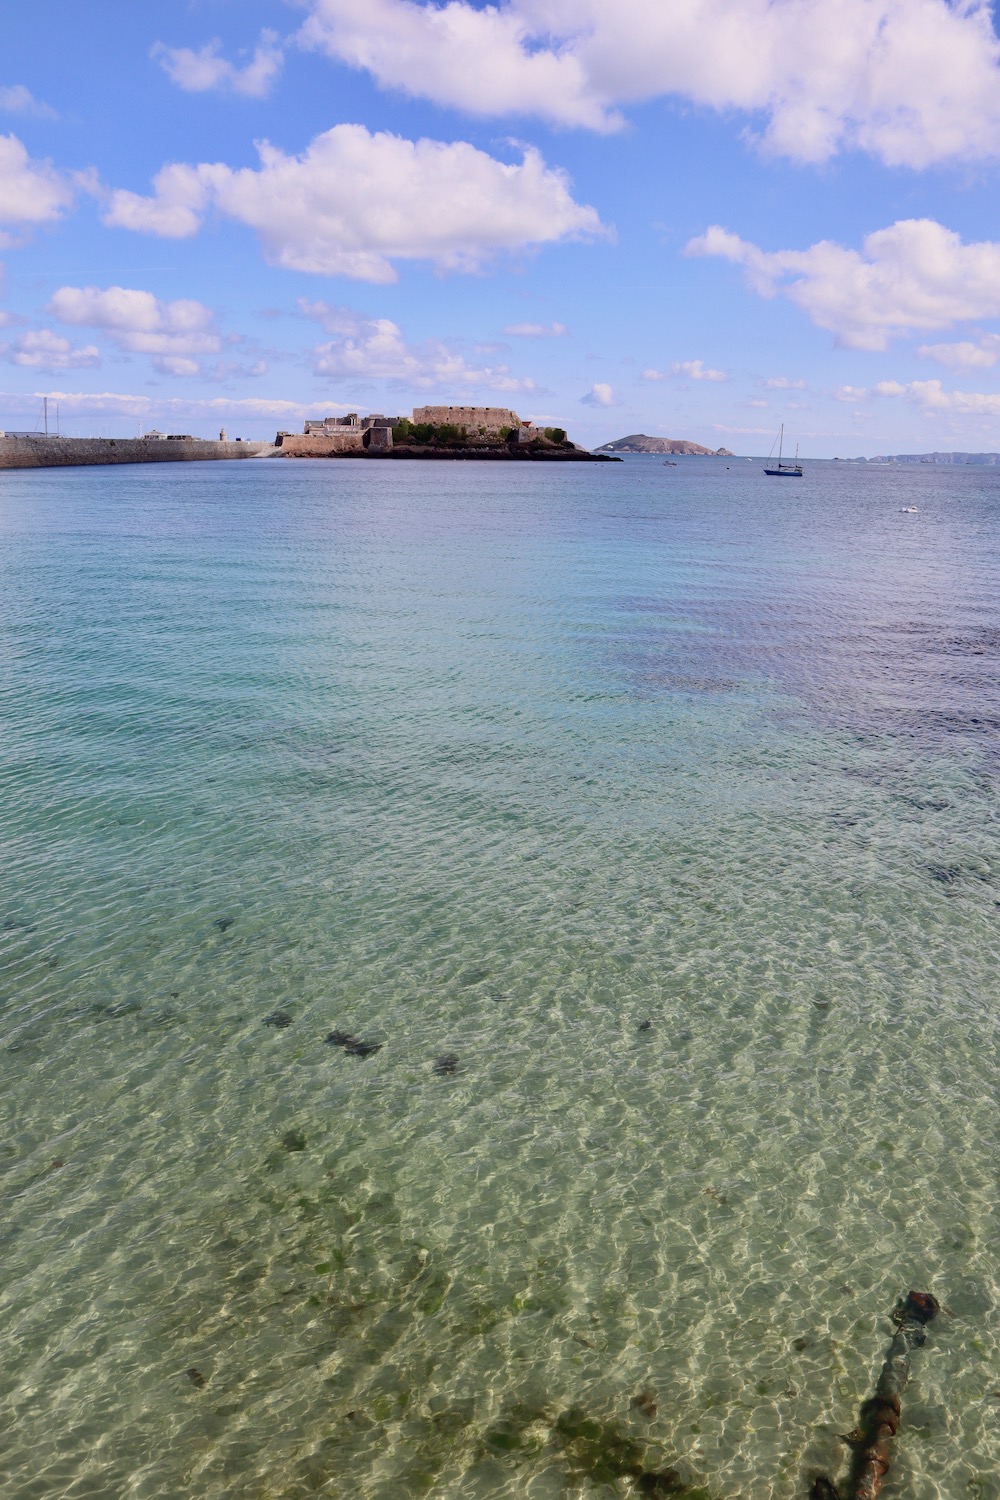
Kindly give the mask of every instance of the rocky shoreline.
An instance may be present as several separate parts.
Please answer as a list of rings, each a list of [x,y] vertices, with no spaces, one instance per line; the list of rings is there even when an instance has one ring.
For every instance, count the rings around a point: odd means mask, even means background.
[[[578,449],[535,449],[501,446],[492,447],[478,446],[459,447],[413,446],[398,445],[388,449],[355,449],[340,451],[311,451],[300,449],[282,455],[290,459],[310,459],[335,460],[354,459],[380,461],[412,460],[417,461],[482,461],[562,463],[583,462],[621,462],[615,456]]]

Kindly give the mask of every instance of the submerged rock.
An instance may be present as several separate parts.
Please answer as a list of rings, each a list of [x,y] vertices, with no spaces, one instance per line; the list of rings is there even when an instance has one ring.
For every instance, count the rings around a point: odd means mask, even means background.
[[[222,917],[215,920],[213,924],[221,933],[225,933],[234,923],[236,919],[233,917]]]
[[[645,1018],[639,1025],[638,1029],[640,1033],[649,1032],[653,1027],[653,1021],[649,1018]]]
[[[459,1070],[459,1059],[457,1055],[452,1053],[445,1053],[434,1060],[433,1071],[438,1075],[453,1075]]]
[[[365,1058],[375,1054],[381,1049],[383,1044],[370,1042],[364,1040],[351,1033],[336,1029],[329,1033],[325,1039],[325,1044],[341,1048],[347,1055],[361,1058]]]
[[[373,1055],[382,1049],[382,1044],[355,1039],[343,1048],[346,1055],[362,1058],[366,1058]]]
[[[325,1037],[325,1044],[343,1048],[357,1044],[359,1039],[352,1034],[338,1029],[334,1029]]]
[[[264,1018],[263,1025],[276,1029],[284,1029],[293,1024],[293,1018],[289,1012],[280,1009],[274,1011]]]
[[[206,1383],[204,1375],[195,1367],[191,1367],[185,1373],[191,1384],[198,1388],[203,1387]]]
[[[281,1141],[282,1148],[289,1152],[299,1152],[306,1150],[306,1137],[302,1131],[295,1129],[291,1129],[284,1134]]]

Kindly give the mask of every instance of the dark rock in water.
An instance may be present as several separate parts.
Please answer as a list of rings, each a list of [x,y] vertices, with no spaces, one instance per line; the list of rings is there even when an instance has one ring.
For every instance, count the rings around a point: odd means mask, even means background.
[[[826,1475],[818,1475],[814,1480],[810,1488],[810,1500],[840,1500],[839,1494],[836,1488]]]
[[[489,978],[490,972],[489,968],[482,967],[480,968],[473,968],[466,971],[459,975],[458,982],[461,987],[470,987],[481,983]]]
[[[280,1009],[271,1013],[264,1018],[263,1024],[274,1029],[284,1029],[293,1024],[293,1018],[289,1012]]]
[[[222,933],[226,932],[234,923],[236,919],[232,917],[222,917],[214,921],[213,925]]]
[[[373,1055],[382,1049],[383,1044],[367,1042],[357,1039],[352,1039],[351,1043],[342,1047],[347,1056],[366,1058]]]
[[[341,1048],[347,1055],[357,1057],[362,1059],[373,1055],[381,1049],[383,1044],[365,1041],[353,1034],[336,1029],[329,1033],[325,1039],[325,1044]]]
[[[355,1035],[338,1029],[334,1029],[329,1033],[325,1039],[325,1044],[344,1048],[358,1044],[359,1039]]]
[[[631,1399],[631,1407],[639,1411],[650,1420],[657,1415],[658,1405],[655,1394],[652,1390],[646,1389]]]
[[[190,1382],[197,1388],[203,1387],[206,1383],[204,1375],[195,1367],[191,1367],[185,1373]]]
[[[681,1477],[676,1470],[668,1468],[660,1471],[646,1471],[637,1478],[637,1489],[641,1495],[657,1497],[672,1495],[684,1487]]]
[[[459,1069],[459,1059],[457,1055],[449,1053],[442,1055],[435,1059],[433,1066],[434,1073],[438,1075],[454,1075]]]
[[[653,1027],[652,1019],[646,1018],[639,1025],[638,1030],[642,1033],[650,1031]]]
[[[306,1150],[306,1139],[304,1133],[296,1129],[290,1129],[282,1138],[281,1144],[283,1149],[289,1152],[299,1152]]]
[[[180,992],[176,991],[169,992],[171,999],[176,999],[180,997]]]

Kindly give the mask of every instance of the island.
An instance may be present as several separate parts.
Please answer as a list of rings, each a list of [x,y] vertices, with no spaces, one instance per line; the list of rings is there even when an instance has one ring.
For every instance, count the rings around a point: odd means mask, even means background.
[[[152,430],[139,438],[74,438],[39,432],[0,433],[0,469],[260,458],[333,458],[571,462],[616,462],[615,456],[579,448],[558,425],[538,428],[508,408],[456,406],[415,407],[410,417],[387,417],[380,414],[329,416],[306,420],[301,434],[279,430],[273,441],[229,441],[224,429],[216,441]]]
[[[547,462],[614,462],[611,456],[581,448],[569,440],[565,429],[557,426],[537,427],[508,408],[460,406],[426,406],[414,408],[411,417],[351,414],[305,421],[303,433],[278,432],[275,441],[280,456],[292,458],[360,457],[393,459],[538,461]]]
[[[659,438],[641,434],[632,434],[602,445],[595,451],[601,453],[655,454],[668,455],[733,457],[732,452],[724,447],[714,450],[687,440]]]

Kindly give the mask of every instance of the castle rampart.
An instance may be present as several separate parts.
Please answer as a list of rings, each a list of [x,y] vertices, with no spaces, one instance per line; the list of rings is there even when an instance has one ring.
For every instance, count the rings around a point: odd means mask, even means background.
[[[66,438],[48,436],[16,437],[0,436],[0,469],[73,466],[82,465],[178,462],[251,458],[280,451],[267,442],[220,441],[179,438],[136,439]]]

